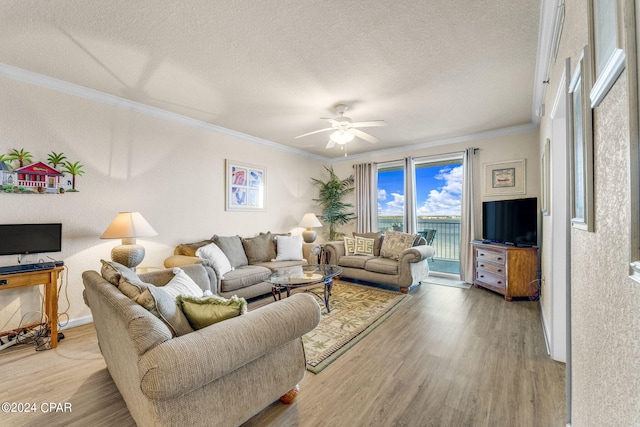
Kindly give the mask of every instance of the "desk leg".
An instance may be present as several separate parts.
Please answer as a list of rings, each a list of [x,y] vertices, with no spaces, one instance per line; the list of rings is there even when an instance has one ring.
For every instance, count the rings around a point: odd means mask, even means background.
[[[51,277],[49,282],[45,287],[45,311],[49,319],[51,339],[51,348],[57,348],[58,338],[58,295],[57,291],[58,281],[58,272],[55,270],[51,272]]]

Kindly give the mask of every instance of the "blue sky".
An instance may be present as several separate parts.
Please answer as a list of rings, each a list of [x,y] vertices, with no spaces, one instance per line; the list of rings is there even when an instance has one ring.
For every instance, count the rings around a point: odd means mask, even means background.
[[[417,215],[432,216],[459,216],[461,209],[462,171],[462,165],[443,165],[431,167],[421,167],[416,169],[417,207]],[[404,203],[404,170],[398,170],[387,172],[378,172],[378,212],[380,216],[394,216],[403,215]]]

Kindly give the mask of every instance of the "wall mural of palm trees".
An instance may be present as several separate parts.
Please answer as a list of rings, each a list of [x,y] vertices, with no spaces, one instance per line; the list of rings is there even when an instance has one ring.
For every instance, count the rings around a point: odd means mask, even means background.
[[[67,192],[77,192],[76,185],[76,177],[84,174],[84,165],[77,161],[71,162],[63,152],[57,153],[53,151],[47,155],[47,163],[33,160],[34,156],[29,152],[22,148],[20,149],[13,149],[6,154],[0,154],[0,191],[7,193],[36,194],[63,194]],[[69,180],[66,175],[72,176]]]

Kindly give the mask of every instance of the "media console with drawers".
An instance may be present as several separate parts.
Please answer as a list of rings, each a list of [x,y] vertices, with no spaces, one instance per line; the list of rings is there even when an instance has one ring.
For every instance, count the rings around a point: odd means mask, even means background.
[[[498,244],[484,243],[474,243],[474,286],[488,289],[504,295],[505,299],[509,301],[518,297],[533,297],[537,296],[538,247],[517,247]]]

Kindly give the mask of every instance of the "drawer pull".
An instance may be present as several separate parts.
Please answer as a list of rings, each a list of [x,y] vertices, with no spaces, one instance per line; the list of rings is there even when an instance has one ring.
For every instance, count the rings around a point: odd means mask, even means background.
[[[502,281],[497,281],[497,284],[502,284]]]
[[[496,269],[498,270],[496,271],[501,273],[503,270],[501,269]]]
[[[8,284],[8,280],[3,279],[1,280],[0,281],[0,285],[6,285]]]
[[[484,267],[484,264],[481,264],[478,266],[483,267]]]
[[[498,260],[500,261],[504,259],[501,257],[497,257],[497,261]]]

